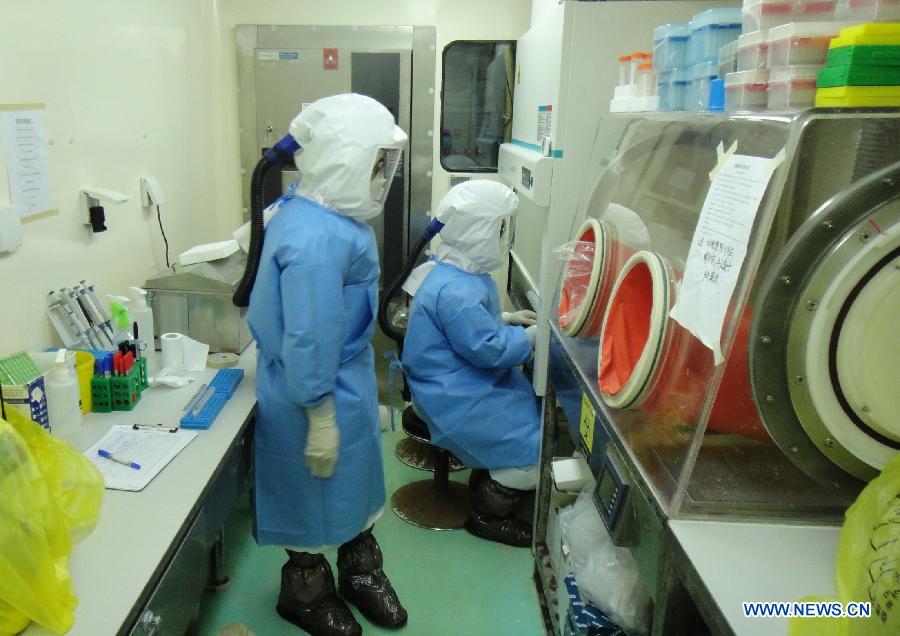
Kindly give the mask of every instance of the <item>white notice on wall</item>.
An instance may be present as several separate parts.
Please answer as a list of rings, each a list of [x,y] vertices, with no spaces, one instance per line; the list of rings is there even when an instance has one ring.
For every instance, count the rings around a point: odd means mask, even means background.
[[[713,351],[716,365],[723,363],[720,340],[723,323],[745,257],[752,228],[760,203],[774,170],[780,162],[780,156],[774,159],[731,154],[723,156],[722,162],[715,173],[695,230],[677,300],[670,315]]]
[[[19,210],[23,218],[50,209],[48,166],[48,148],[43,126],[43,110],[3,110],[0,114],[4,152],[12,202]]]

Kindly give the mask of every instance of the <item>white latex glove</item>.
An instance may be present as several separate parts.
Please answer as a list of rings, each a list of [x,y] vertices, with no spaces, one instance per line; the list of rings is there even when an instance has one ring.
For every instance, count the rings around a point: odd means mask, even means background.
[[[534,311],[528,310],[520,310],[515,312],[502,312],[501,316],[504,323],[508,325],[527,326],[535,325],[537,321],[537,315]]]
[[[537,332],[537,325],[532,325],[525,328],[525,332],[531,346],[533,350],[536,344]]]
[[[327,478],[332,476],[339,451],[339,431],[337,425],[333,399],[330,395],[318,406],[305,409],[309,422],[309,428],[304,452],[308,468],[314,477]]]

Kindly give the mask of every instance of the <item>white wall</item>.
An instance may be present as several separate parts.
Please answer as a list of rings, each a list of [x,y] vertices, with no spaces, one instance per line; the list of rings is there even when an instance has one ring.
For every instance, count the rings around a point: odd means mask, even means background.
[[[155,215],[140,208],[138,181],[141,174],[156,175],[170,200],[162,210],[172,258],[194,244],[227,237],[241,218],[234,34],[235,24],[436,25],[438,66],[434,87],[439,95],[440,53],[444,45],[456,39],[516,39],[529,28],[531,0],[335,0],[329,3],[318,0],[81,0],[35,0],[4,4],[0,34],[0,103],[45,102],[45,127],[53,143],[49,152],[52,202],[61,214],[26,224],[23,248],[10,255],[0,255],[0,355],[58,344],[45,313],[46,292],[88,278],[106,293],[119,293],[166,268]],[[93,236],[81,223],[79,189],[84,185],[106,186],[131,195],[129,203],[107,207],[108,232]],[[435,146],[434,200],[446,191],[449,179],[440,167]],[[8,196],[5,171],[0,176],[0,206]],[[436,108],[435,131],[440,119]]]
[[[125,291],[128,285],[141,284],[164,260],[156,218],[139,206],[139,175],[152,174],[158,178],[171,201],[162,210],[173,256],[202,237],[194,212],[205,209],[206,193],[217,186],[216,176],[207,169],[203,144],[212,134],[209,123],[208,20],[199,3],[168,0],[66,2],[62,0],[4,3],[0,32],[0,103],[44,102],[46,132],[51,141],[49,157],[52,202],[61,214],[24,225],[24,246],[15,253],[0,256],[0,286],[3,308],[0,312],[0,354],[49,346],[57,341],[45,313],[47,291],[87,278],[109,293]],[[88,185],[108,187],[131,195],[128,204],[106,206],[108,231],[94,236],[81,222],[79,189]],[[8,195],[5,170],[0,159],[1,204]]]
[[[542,13],[561,3],[561,0],[532,0],[531,17],[531,24],[535,24],[540,18]]]

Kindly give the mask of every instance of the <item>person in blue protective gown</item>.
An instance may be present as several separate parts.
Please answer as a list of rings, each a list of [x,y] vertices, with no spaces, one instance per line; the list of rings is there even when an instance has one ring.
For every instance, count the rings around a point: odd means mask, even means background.
[[[404,625],[408,617],[382,568],[382,554],[371,528],[386,505],[372,339],[376,310],[380,270],[373,229],[364,221],[380,214],[406,139],[387,109],[371,98],[351,94],[324,98],[307,107],[291,123],[290,132],[302,148],[294,155],[300,178],[293,194],[282,198],[271,206],[258,273],[251,294],[247,318],[258,348],[255,444],[254,532],[258,544],[286,547],[289,558],[283,569],[277,610],[282,617],[315,635],[360,634],[362,629],[341,597],[354,604],[374,622],[391,628]],[[338,545],[338,590],[323,550]]]
[[[533,356],[536,316],[530,310],[502,314],[497,287],[490,274],[508,261],[509,221],[517,209],[517,196],[507,187],[494,181],[478,180],[456,185],[441,201],[434,216],[444,224],[434,258],[414,271],[403,288],[414,296],[404,343],[402,361],[414,405],[429,427],[433,444],[452,452],[473,470],[473,504],[464,526],[468,531],[483,538],[521,546],[531,546],[531,524],[513,515],[525,492],[536,487],[540,434],[540,407],[530,383],[519,367]]]

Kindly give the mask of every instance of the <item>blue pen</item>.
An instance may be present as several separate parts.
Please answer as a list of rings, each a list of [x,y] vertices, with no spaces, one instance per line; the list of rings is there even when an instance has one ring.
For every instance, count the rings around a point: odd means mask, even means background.
[[[102,449],[98,449],[98,455],[134,469],[139,469],[142,467],[133,461],[128,459],[121,458],[108,451]]]

